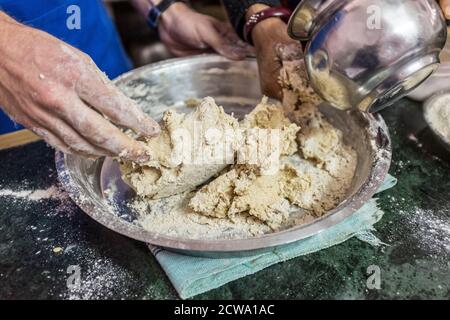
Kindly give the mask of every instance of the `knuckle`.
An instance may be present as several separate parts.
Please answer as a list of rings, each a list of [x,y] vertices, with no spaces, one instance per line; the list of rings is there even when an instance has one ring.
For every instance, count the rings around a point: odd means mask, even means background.
[[[94,135],[94,140],[96,144],[101,145],[107,145],[111,138],[106,136],[102,134],[103,135]]]
[[[70,136],[65,136],[64,138],[63,136],[63,141],[67,144],[69,149],[75,151],[73,152],[88,154],[92,153],[92,151],[90,147],[84,142],[74,137]]]
[[[87,120],[80,123],[80,130],[83,134],[86,138],[87,137],[97,145],[104,146],[108,144],[111,139],[113,139],[113,133],[108,130],[102,125],[100,125],[96,122]]]
[[[56,90],[52,88],[42,88],[40,94],[39,93],[40,101],[44,106],[52,107],[50,108],[54,109],[58,109],[61,108],[64,104],[63,94],[60,93]]]

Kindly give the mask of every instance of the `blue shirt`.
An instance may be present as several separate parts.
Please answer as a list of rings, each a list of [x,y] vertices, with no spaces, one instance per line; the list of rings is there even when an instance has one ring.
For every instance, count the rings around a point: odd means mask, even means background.
[[[100,0],[0,0],[0,10],[22,23],[35,28],[45,31],[88,54],[96,62],[97,66],[112,79],[131,69],[131,64],[121,44],[117,31],[103,5]],[[18,130],[21,126],[11,121],[8,116],[0,110],[0,134]]]

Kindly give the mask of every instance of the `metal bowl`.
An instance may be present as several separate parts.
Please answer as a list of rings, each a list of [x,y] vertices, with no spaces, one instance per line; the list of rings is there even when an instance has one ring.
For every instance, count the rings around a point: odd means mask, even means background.
[[[228,255],[245,255],[304,239],[320,232],[340,222],[352,214],[371,198],[383,181],[390,165],[391,154],[390,141],[385,123],[381,117],[354,111],[342,111],[323,104],[320,109],[334,125],[343,131],[345,141],[354,147],[358,155],[358,164],[347,199],[336,208],[311,223],[256,238],[233,240],[192,240],[167,236],[146,231],[132,221],[129,216],[123,216],[120,209],[109,202],[102,192],[101,175],[104,159],[94,161],[71,155],[65,155],[60,152],[56,152],[56,165],[61,182],[75,202],[91,217],[112,230],[132,238],[163,247],[188,254],[214,257]],[[115,81],[118,86],[139,103],[142,108],[152,116],[158,119],[162,116],[162,112],[172,106],[181,110],[187,110],[183,101],[190,98],[215,97],[217,102],[227,111],[242,116],[250,111],[261,98],[256,60],[250,59],[236,62],[214,55],[202,55],[193,57],[170,60],[136,69],[122,76]]]
[[[336,107],[344,109],[357,108],[363,111],[374,112],[392,104],[422,83],[439,66],[439,54],[445,43],[447,35],[446,22],[436,0],[339,0],[303,0],[294,12],[289,23],[289,33],[294,39],[309,40],[305,50],[305,61],[312,86],[327,101]]]
[[[411,92],[408,96],[410,98],[417,101],[425,101],[433,95],[441,91],[448,90],[449,85],[450,81],[450,27],[447,27],[447,39],[446,44],[440,55],[441,64],[433,74],[423,83],[417,88]]]

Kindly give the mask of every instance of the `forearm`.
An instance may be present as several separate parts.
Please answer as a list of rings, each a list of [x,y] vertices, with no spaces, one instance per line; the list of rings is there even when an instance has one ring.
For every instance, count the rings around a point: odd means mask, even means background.
[[[238,35],[243,39],[243,27],[245,23],[246,17],[247,12],[252,8],[256,8],[262,5],[271,6],[271,7],[280,5],[280,0],[222,0],[228,14],[231,23],[235,29]]]

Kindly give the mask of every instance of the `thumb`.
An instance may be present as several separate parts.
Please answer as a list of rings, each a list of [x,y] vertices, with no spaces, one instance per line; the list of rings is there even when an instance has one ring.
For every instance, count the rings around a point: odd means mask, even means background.
[[[247,55],[249,51],[246,46],[242,45],[238,37],[234,38],[230,35],[230,31],[233,32],[227,24],[214,19],[211,19],[211,23],[209,28],[202,28],[202,41],[208,45],[218,53],[230,59],[235,60],[240,60],[244,59]]]

